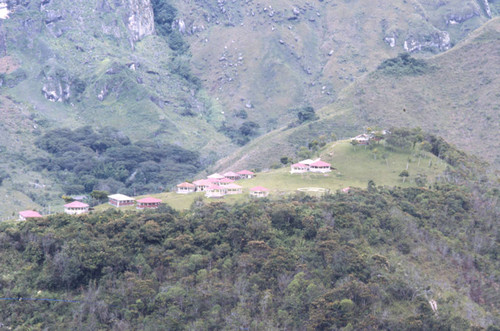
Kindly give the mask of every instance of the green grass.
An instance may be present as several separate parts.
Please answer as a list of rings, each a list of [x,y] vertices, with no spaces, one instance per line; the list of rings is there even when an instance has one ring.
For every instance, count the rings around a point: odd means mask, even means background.
[[[347,187],[353,187],[366,188],[369,180],[373,180],[377,185],[386,186],[397,186],[406,187],[415,186],[414,178],[418,174],[424,174],[431,184],[445,169],[447,164],[429,153],[421,152],[420,161],[418,157],[410,153],[387,151],[383,145],[377,146],[378,154],[385,154],[387,159],[383,159],[378,155],[376,160],[372,151],[361,146],[355,148],[347,141],[339,141],[324,147],[322,151],[322,160],[331,163],[335,170],[327,174],[308,173],[300,174],[291,174],[289,166],[264,172],[259,172],[255,178],[237,181],[238,185],[244,186],[243,194],[226,196],[219,199],[209,199],[205,197],[203,192],[185,195],[168,192],[150,195],[163,200],[168,205],[176,209],[181,210],[189,208],[194,201],[198,199],[205,201],[223,201],[229,203],[243,202],[252,199],[249,195],[249,188],[256,186],[263,186],[270,189],[270,199],[296,193],[298,188],[311,187],[325,188],[332,192]],[[410,176],[404,184],[399,176],[401,171],[406,169],[407,163]],[[114,207],[107,204],[96,206],[96,210],[103,210]],[[123,210],[135,210],[135,207],[124,207]]]

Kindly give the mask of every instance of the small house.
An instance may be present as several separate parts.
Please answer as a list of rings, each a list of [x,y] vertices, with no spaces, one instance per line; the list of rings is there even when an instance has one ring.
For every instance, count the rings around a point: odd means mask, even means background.
[[[229,184],[223,187],[226,189],[226,194],[230,195],[237,194],[241,194],[243,189],[242,186],[232,183]]]
[[[362,134],[357,136],[351,139],[355,141],[360,145],[367,145],[369,144],[372,137],[372,135],[366,134]]]
[[[195,186],[195,191],[197,192],[201,192],[205,191],[207,187],[211,186],[213,184],[210,180],[206,179],[201,179],[193,182],[193,183]]]
[[[243,170],[236,173],[240,175],[240,178],[250,179],[255,177],[255,173],[248,170]]]
[[[157,209],[160,205],[162,202],[162,200],[160,199],[155,198],[151,197],[145,197],[147,198],[143,198],[136,201],[137,203],[136,208],[139,209]]]
[[[234,181],[241,179],[241,178],[240,174],[233,172],[226,172],[225,174],[224,172],[224,177],[230,179]]]
[[[196,188],[195,184],[185,182],[182,183],[177,185],[177,193],[180,194],[187,194],[194,193]]]
[[[264,187],[258,186],[256,187],[250,188],[250,196],[259,198],[266,197],[269,195],[269,189],[268,189]]]
[[[19,220],[25,221],[26,220],[30,218],[42,218],[43,216],[37,212],[32,210],[26,210],[24,211],[20,211],[19,214]]]
[[[131,206],[135,204],[135,200],[132,198],[122,194],[114,194],[108,196],[109,202],[112,205],[119,208],[120,207]]]
[[[331,172],[331,164],[321,161],[317,161],[315,162],[310,164],[310,166],[309,171],[311,172],[324,173]]]
[[[294,174],[295,173],[303,173],[308,172],[310,167],[307,165],[301,163],[297,163],[292,165],[291,164],[291,169],[290,173]]]
[[[73,215],[77,215],[87,213],[89,212],[89,205],[78,201],[74,201],[72,202],[64,205],[64,211],[66,214]]]
[[[205,196],[209,198],[218,198],[223,197],[226,193],[226,189],[223,187],[216,185],[212,185],[208,187],[207,187],[205,191]]]

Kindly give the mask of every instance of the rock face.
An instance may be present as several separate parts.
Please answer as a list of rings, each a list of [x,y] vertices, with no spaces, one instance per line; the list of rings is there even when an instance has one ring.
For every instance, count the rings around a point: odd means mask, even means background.
[[[132,36],[133,41],[139,41],[144,37],[153,34],[155,30],[154,27],[154,18],[153,9],[150,0],[128,0],[128,22],[127,26]]]
[[[78,99],[85,89],[85,83],[79,79],[70,76],[65,69],[58,68],[46,68],[41,74],[43,83],[41,92],[47,100],[54,102],[68,102],[78,100]]]
[[[409,52],[426,51],[444,51],[450,49],[450,38],[449,34],[445,31],[435,31],[434,33],[422,35],[409,35],[404,42],[404,47],[405,51]]]

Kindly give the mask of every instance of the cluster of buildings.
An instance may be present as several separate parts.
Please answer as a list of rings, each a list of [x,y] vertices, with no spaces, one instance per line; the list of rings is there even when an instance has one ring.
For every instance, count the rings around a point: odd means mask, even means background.
[[[136,200],[134,198],[121,194],[114,194],[108,196],[108,203],[118,208],[128,206],[133,206],[135,205],[137,209],[157,209],[161,204],[163,200],[151,197],[148,197]],[[71,215],[85,214],[89,212],[90,206],[86,203],[79,201],[74,201],[64,205],[64,213]],[[27,210],[19,212],[19,220],[26,220],[30,218],[39,218],[44,217],[39,213],[32,210]]]
[[[241,194],[243,193],[243,187],[235,183],[237,181],[241,179],[250,179],[256,177],[253,172],[247,170],[243,170],[238,172],[227,172],[222,175],[217,173],[210,175],[205,179],[196,180],[191,183],[185,182],[178,184],[176,192],[179,194],[189,194],[197,192],[205,192],[205,196],[209,198],[219,198],[226,195]],[[269,193],[269,189],[259,186],[250,188],[250,195],[256,197],[266,197]]]
[[[247,179],[255,177],[254,173],[248,170],[244,170],[237,173],[229,172],[223,175],[215,174],[209,176],[205,179],[198,180],[191,183],[185,182],[177,185],[177,193],[182,194],[187,194],[197,192],[205,192],[205,196],[212,198],[222,197],[229,194],[243,194],[243,186],[235,184],[235,181],[242,179]],[[118,208],[122,207],[133,206],[140,210],[147,209],[157,209],[162,203],[163,200],[151,197],[147,197],[137,200],[131,197],[121,194],[113,194],[108,196],[108,203],[113,206]],[[74,201],[64,205],[64,213],[71,215],[76,215],[88,213],[90,209],[89,205],[81,201]],[[41,214],[32,210],[19,211],[19,220],[25,220],[33,218],[43,218]],[[259,186],[250,189],[250,195],[256,197],[265,197],[269,195],[269,189]]]
[[[292,163],[290,172],[291,174],[311,172],[316,173],[326,173],[331,172],[332,169],[331,164],[326,162],[322,161],[318,158],[319,159],[311,160],[309,159],[301,161],[298,163],[293,164]]]

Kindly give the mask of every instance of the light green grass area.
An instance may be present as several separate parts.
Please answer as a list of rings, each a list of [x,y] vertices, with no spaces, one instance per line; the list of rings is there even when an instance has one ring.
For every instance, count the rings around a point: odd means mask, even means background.
[[[415,186],[415,177],[419,174],[426,177],[428,183],[432,183],[446,168],[447,164],[431,154],[426,152],[410,153],[389,151],[381,144],[371,150],[362,146],[353,147],[347,140],[325,146],[321,152],[322,160],[331,163],[335,170],[326,174],[311,173],[297,174],[291,174],[289,166],[264,172],[259,172],[254,179],[237,180],[237,184],[243,186],[243,194],[237,195],[229,195],[218,199],[206,198],[203,192],[185,195],[169,192],[150,195],[162,200],[174,209],[181,210],[189,208],[194,201],[198,199],[205,201],[223,201],[229,203],[243,202],[252,199],[249,195],[249,188],[256,186],[264,186],[270,190],[270,199],[276,198],[296,193],[299,188],[315,187],[328,189],[331,193],[346,187],[353,187],[366,188],[369,180],[373,180],[377,186],[397,186],[406,187]],[[404,183],[399,175],[406,168],[410,175]],[[97,211],[116,207],[106,204],[95,207]],[[124,207],[123,210],[135,210],[135,207]],[[305,193],[315,195],[321,193]]]

